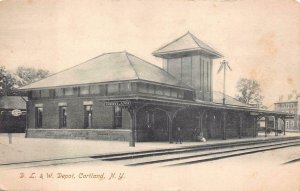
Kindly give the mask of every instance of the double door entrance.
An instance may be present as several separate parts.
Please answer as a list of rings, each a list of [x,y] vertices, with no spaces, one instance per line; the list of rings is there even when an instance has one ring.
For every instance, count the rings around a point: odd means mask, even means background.
[[[138,125],[138,137],[140,141],[151,141],[149,142],[158,141],[168,141],[168,119],[166,114],[162,111],[158,110],[153,110],[155,111],[142,111],[138,113],[138,121],[137,119]]]

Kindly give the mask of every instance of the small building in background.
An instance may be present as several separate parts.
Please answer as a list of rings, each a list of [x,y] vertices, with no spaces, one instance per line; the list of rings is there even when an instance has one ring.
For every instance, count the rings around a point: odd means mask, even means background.
[[[26,104],[27,98],[26,98],[19,96],[2,96],[4,97],[0,97],[0,133],[5,133],[9,132],[16,133],[23,133],[25,132],[26,124]]]
[[[274,109],[275,111],[288,113],[294,116],[293,118],[286,119],[285,124],[286,130],[289,131],[300,131],[300,113],[299,109],[300,105],[299,106],[300,98],[300,94],[294,93],[287,96],[289,97],[284,98],[282,95],[278,102],[274,103]],[[279,123],[279,126],[283,126],[283,123]]]

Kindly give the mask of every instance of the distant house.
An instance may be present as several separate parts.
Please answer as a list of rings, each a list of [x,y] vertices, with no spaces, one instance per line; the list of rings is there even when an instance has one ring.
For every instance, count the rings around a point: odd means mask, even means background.
[[[1,133],[8,132],[15,132],[20,133],[25,132],[26,122],[26,102],[27,98],[23,98],[19,96],[2,96],[4,97],[0,97],[0,131]]]
[[[276,111],[288,113],[292,115],[293,117],[288,119],[285,121],[285,125],[287,130],[296,131],[300,131],[300,95],[298,94],[294,94],[296,95],[290,95],[285,99],[281,98],[278,102],[274,103],[274,110]],[[282,122],[280,125],[281,126],[283,126]]]

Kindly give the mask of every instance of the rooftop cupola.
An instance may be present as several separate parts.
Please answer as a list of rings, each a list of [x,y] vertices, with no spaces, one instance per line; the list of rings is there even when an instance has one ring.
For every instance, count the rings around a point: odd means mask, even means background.
[[[202,100],[208,101],[212,101],[212,91],[213,93],[212,84],[212,77],[213,59],[219,58],[223,57],[223,55],[199,39],[189,32],[180,37],[163,46],[157,50],[153,52],[153,56],[159,57],[163,59],[163,69],[175,77],[182,82],[194,88],[196,93],[196,98]]]

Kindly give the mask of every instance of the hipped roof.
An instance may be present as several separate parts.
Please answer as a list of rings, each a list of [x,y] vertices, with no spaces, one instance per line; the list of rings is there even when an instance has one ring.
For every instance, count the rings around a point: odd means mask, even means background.
[[[38,89],[69,86],[98,83],[113,82],[125,81],[138,80],[147,81],[185,88],[190,89],[192,87],[187,86],[165,71],[159,67],[152,64],[127,52],[117,52],[113,53],[106,53],[73,67],[57,73],[50,76],[39,81],[30,84],[20,88],[22,90]]]
[[[186,52],[190,52],[199,51],[204,52],[214,57],[214,58],[218,58],[223,57],[223,55],[199,39],[189,32],[187,32],[187,33],[171,42],[160,48],[154,52],[153,53],[154,56],[163,57],[166,55]]]
[[[225,95],[225,104],[229,105],[245,107],[253,108],[252,106],[241,102],[234,98],[228,95]],[[213,102],[219,104],[223,104],[223,94],[222,92],[214,91],[213,94]]]

